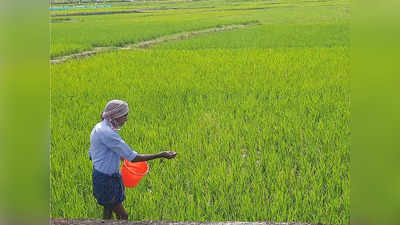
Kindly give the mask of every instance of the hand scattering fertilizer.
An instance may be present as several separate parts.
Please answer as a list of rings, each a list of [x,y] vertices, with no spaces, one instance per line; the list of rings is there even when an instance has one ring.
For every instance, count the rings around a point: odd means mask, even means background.
[[[141,179],[147,174],[149,170],[149,166],[148,165],[145,161],[141,162],[131,162],[127,160],[124,160],[124,162],[121,168],[121,173],[124,186],[130,188],[137,186]]]

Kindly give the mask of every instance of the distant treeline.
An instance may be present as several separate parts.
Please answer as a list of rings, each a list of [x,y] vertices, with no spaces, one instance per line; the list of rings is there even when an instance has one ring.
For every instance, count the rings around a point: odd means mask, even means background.
[[[127,2],[144,1],[153,1],[151,0],[53,0],[49,3],[52,4],[79,4],[96,3],[105,3],[122,2]],[[153,0],[156,1],[161,1],[159,0]],[[163,1],[167,1],[169,0],[165,0]],[[162,1],[164,0],[160,0]]]

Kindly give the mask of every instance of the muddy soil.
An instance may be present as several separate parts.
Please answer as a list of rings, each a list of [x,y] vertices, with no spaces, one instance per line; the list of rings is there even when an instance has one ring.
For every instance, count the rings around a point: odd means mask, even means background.
[[[156,221],[123,221],[113,220],[79,219],[51,219],[51,225],[123,225],[121,224],[128,225],[314,225],[307,223],[300,223],[290,222],[286,223],[264,222],[228,222],[230,221],[224,222],[178,222]],[[321,224],[315,224],[318,225],[323,225]]]

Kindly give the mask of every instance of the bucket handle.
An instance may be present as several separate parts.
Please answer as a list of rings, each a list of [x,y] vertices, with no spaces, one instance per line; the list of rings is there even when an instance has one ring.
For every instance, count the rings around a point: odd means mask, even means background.
[[[144,176],[148,173],[149,169],[149,167],[147,167],[147,170],[143,173],[139,173],[132,170],[127,166],[126,165],[124,161],[123,167],[125,167],[130,173],[140,176]]]

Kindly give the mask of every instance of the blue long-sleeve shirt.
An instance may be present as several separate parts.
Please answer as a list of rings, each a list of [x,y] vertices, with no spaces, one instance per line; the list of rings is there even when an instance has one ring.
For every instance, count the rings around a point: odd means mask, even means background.
[[[130,148],[122,139],[118,133],[112,129],[111,124],[106,120],[104,120],[96,124],[91,133],[90,138],[90,144],[89,157],[91,158],[94,168],[99,171],[103,173],[111,175],[115,173],[119,173],[120,163],[120,159],[121,157],[131,161],[136,157],[137,153]]]

